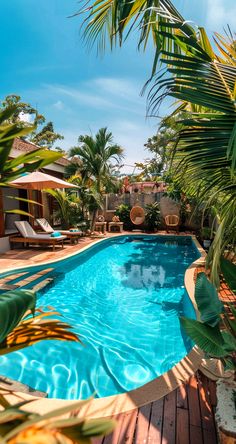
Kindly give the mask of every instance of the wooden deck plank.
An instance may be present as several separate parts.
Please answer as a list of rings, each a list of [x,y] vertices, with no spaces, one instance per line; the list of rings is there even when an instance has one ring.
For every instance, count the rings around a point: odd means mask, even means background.
[[[176,389],[177,395],[177,408],[188,409],[188,402],[187,391],[186,384],[182,384],[181,386]]]
[[[198,376],[198,385],[200,404],[201,418],[202,422],[203,436],[204,443],[209,444],[215,444],[215,433],[216,435],[213,413],[210,401],[210,396],[208,387],[207,378],[202,374]]]
[[[152,407],[151,412],[149,429],[148,434],[148,444],[161,444],[162,432],[163,416],[164,398],[161,398],[161,399],[152,403]]]
[[[137,419],[138,413],[138,409],[135,410],[129,413],[124,416],[118,443],[121,444],[132,444],[133,442],[134,435]]]
[[[117,423],[116,427],[113,432],[104,438],[103,444],[118,444],[119,442],[120,433],[123,421],[125,414],[120,414],[113,418],[115,419]]]
[[[134,439],[133,443],[138,444],[146,444],[147,442],[149,426],[149,422],[151,413],[151,403],[149,404],[144,406],[139,409],[136,427]]]
[[[189,381],[188,388],[188,393],[189,413],[190,435],[190,443],[193,444],[202,444],[203,442],[203,438],[201,420],[200,408],[198,390],[198,382],[195,376],[192,376]]]
[[[95,438],[93,439],[92,440],[92,444],[102,444],[104,438]]]
[[[189,444],[190,442],[189,418],[189,413],[187,409],[181,408],[177,408],[176,421],[176,444]]]
[[[165,396],[164,401],[163,425],[162,440],[162,444],[175,444],[176,424],[176,405],[177,399],[176,394],[176,390]]]

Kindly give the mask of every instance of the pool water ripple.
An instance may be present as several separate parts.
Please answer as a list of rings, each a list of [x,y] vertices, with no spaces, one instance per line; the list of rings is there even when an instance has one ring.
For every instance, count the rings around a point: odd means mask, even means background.
[[[79,344],[59,341],[43,341],[27,349],[4,356],[0,358],[1,374],[18,380],[40,390],[46,391],[50,397],[70,399],[83,399],[94,393],[100,397],[121,393],[138,387],[167,371],[185,356],[192,347],[192,343],[181,330],[178,317],[181,314],[194,317],[194,310],[184,287],[184,274],[186,269],[199,255],[190,238],[185,240],[178,238],[164,242],[159,238],[148,236],[147,242],[137,237],[135,242],[131,242],[132,238],[127,236],[106,241],[69,260],[57,264],[57,273],[58,279],[41,293],[38,302],[38,306],[52,306],[63,315],[65,321],[71,325],[83,342],[83,346]]]

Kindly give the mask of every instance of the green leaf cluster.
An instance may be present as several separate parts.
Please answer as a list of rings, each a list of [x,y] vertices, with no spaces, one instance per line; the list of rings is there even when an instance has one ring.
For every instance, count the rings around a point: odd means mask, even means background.
[[[235,365],[233,356],[236,349],[236,311],[234,307],[229,304],[229,313],[225,310],[223,305],[218,296],[217,290],[207,278],[205,273],[199,273],[197,277],[195,289],[195,298],[200,315],[201,321],[181,317],[180,322],[186,332],[191,338],[208,356],[221,359],[226,368],[233,368]],[[224,258],[221,258],[221,269],[225,279],[232,291],[235,291],[235,286],[236,266]]]

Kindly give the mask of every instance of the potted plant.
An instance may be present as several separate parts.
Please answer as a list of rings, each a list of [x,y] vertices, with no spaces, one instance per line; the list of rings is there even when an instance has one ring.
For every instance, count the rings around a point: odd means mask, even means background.
[[[156,203],[146,205],[145,210],[145,227],[147,231],[157,231],[157,229],[160,223],[160,210],[159,203],[155,202]]]
[[[210,247],[211,243],[212,231],[210,227],[202,227],[201,232],[201,237],[203,244],[204,248],[208,249]]]

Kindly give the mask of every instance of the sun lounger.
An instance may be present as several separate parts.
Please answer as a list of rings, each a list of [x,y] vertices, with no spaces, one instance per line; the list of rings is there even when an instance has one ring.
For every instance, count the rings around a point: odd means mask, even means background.
[[[74,231],[66,230],[59,230],[59,231],[62,235],[66,235],[70,240],[72,244],[73,239],[74,240],[77,240],[78,243],[78,237],[82,236],[82,232],[83,231],[74,229]],[[40,218],[35,220],[42,229],[44,231],[48,234],[54,233],[55,231],[48,222],[45,218]]]
[[[33,229],[29,223],[28,221],[15,221],[15,225],[21,236],[11,236],[9,240],[11,244],[18,242],[24,243],[25,245],[36,244],[49,244],[53,246],[53,252],[55,249],[55,245],[61,244],[63,249],[64,239],[65,241],[66,237],[65,235],[60,235],[56,237],[51,237],[51,235],[49,234],[37,234]]]

